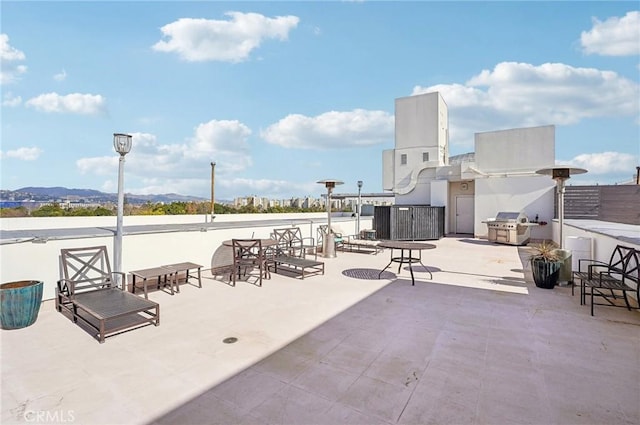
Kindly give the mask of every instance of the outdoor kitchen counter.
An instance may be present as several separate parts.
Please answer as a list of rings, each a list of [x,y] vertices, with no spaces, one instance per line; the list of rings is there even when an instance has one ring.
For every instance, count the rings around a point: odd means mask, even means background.
[[[488,240],[492,242],[514,245],[526,245],[529,241],[531,237],[530,229],[539,224],[530,222],[526,214],[522,212],[499,212],[495,218],[491,218],[483,221],[487,226],[488,230]]]

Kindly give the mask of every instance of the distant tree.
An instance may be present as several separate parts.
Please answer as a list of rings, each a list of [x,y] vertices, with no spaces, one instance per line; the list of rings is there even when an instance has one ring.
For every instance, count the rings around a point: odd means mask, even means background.
[[[147,202],[143,204],[132,210],[131,215],[164,215],[163,204],[152,204],[151,202]]]
[[[187,202],[185,206],[186,214],[192,215],[197,214],[198,203],[194,202]]]
[[[65,211],[65,216],[90,216],[94,215],[91,209],[83,207],[77,207],[79,208],[67,209]]]
[[[169,215],[182,215],[187,214],[186,202],[171,202],[173,203],[167,205],[163,205],[163,208],[164,214]]]
[[[0,217],[24,217],[28,216],[28,211],[26,207],[20,206],[21,207],[5,208],[0,208]]]
[[[63,208],[58,204],[44,206],[30,212],[24,207],[0,209],[0,216],[7,217],[32,216],[36,217],[57,216],[116,216],[116,207],[111,204],[97,207]],[[173,202],[169,204],[159,203],[152,203],[148,201],[141,205],[125,203],[124,208],[125,215],[174,215],[197,214],[211,214],[211,202]],[[214,213],[217,214],[286,213],[313,212],[326,212],[325,207],[315,206],[308,208],[301,208],[290,206],[275,206],[267,207],[248,205],[236,207],[231,205],[216,203]]]
[[[237,212],[236,209],[231,206],[228,205],[215,203],[215,214],[232,214]],[[210,213],[210,202],[209,205],[207,212]]]
[[[100,206],[95,208],[95,214],[93,215],[100,216],[109,216],[116,215],[111,209],[105,208]]]
[[[242,206],[237,209],[237,212],[240,213],[259,213],[263,211],[258,210],[255,206],[251,205],[245,205],[247,206]]]
[[[32,211],[30,216],[37,217],[45,217],[60,216],[64,216],[65,212],[58,203],[55,203],[51,205],[45,205],[39,208]]]

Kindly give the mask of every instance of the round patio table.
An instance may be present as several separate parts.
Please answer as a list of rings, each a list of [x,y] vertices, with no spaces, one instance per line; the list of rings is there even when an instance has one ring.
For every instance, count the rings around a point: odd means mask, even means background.
[[[271,247],[277,245],[278,243],[275,239],[267,238],[262,238],[258,240],[260,240],[263,248],[267,247]],[[230,239],[229,240],[225,240],[221,243],[225,246],[233,247],[233,241],[234,240]]]
[[[432,272],[421,262],[421,254],[422,250],[435,249],[435,245],[427,243],[410,241],[381,241],[378,246],[391,249],[391,260],[379,274],[379,278],[386,269],[394,262],[399,263],[398,272],[399,274],[402,264],[408,264],[411,276],[412,286],[414,286],[415,282],[412,264],[415,263],[419,263],[427,270],[432,280]],[[394,256],[394,249],[400,249],[400,256]],[[417,250],[417,256],[413,254]]]

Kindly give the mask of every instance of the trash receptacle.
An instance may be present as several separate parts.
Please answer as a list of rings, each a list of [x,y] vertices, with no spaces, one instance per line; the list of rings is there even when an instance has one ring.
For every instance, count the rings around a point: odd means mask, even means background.
[[[591,259],[592,257],[591,251],[592,239],[587,237],[570,236],[566,238],[566,249],[571,251],[572,259],[572,270],[577,271],[587,271],[585,270],[579,270],[579,260],[584,259]],[[583,264],[583,269],[585,266]]]

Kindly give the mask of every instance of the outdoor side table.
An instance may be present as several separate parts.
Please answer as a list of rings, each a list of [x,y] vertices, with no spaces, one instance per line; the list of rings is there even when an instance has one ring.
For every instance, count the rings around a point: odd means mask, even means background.
[[[145,297],[148,299],[147,280],[153,278],[157,278],[157,286],[159,290],[162,284],[163,287],[169,284],[172,296],[174,294],[172,274],[174,273],[172,270],[165,267],[156,267],[150,268],[132,271],[129,273],[133,276],[132,287],[132,293],[135,294],[136,288],[136,278],[141,278]]]
[[[180,289],[178,283],[178,274],[181,272],[185,272],[185,282],[188,283],[190,278],[197,278],[198,282],[198,287],[202,289],[201,274],[201,269],[203,266],[195,263],[189,262],[183,262],[181,263],[171,264],[163,266],[162,267],[171,271],[174,281],[176,288],[176,292],[180,293]],[[198,270],[196,275],[191,274],[192,272]]]
[[[390,248],[391,254],[390,262],[385,267],[379,274],[379,278],[386,269],[393,263],[399,263],[398,270],[399,273],[403,263],[404,264],[408,264],[411,276],[412,286],[414,286],[415,282],[412,264],[417,263],[421,264],[426,269],[429,274],[431,279],[433,278],[431,271],[421,262],[421,254],[422,250],[430,249],[434,249],[437,247],[432,244],[420,242],[406,241],[381,241],[378,246],[385,248]],[[400,256],[394,256],[394,250],[400,250]],[[417,251],[417,256],[412,252]]]

